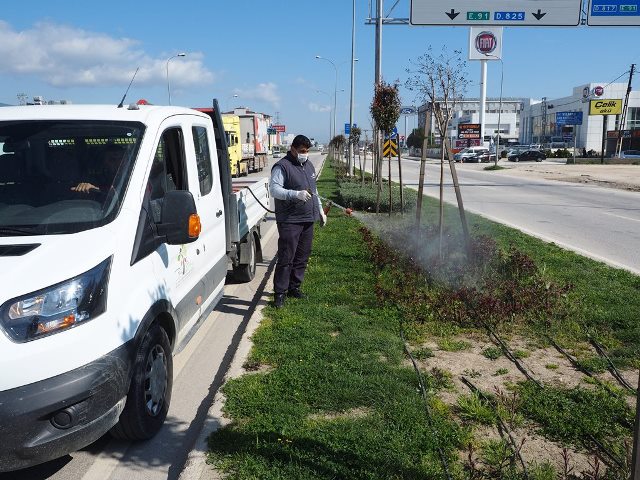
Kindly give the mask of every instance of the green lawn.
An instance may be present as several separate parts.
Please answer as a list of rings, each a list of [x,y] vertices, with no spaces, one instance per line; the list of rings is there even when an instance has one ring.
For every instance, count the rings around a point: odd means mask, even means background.
[[[232,479],[444,479],[438,447],[443,450],[453,479],[467,478],[460,455],[473,438],[473,426],[462,423],[451,408],[434,396],[451,384],[445,372],[431,372],[434,376],[425,376],[430,399],[426,406],[419,390],[416,375],[406,360],[399,334],[401,319],[398,308],[378,306],[374,289],[377,274],[358,228],[361,223],[333,208],[326,228],[316,230],[313,252],[303,287],[308,299],[288,301],[284,309],[265,308],[262,324],[253,337],[254,346],[246,364],[256,370],[226,384],[223,389],[227,398],[224,410],[233,423],[209,436],[209,462]],[[640,309],[640,278],[555,247],[511,229],[468,214],[473,233],[492,235],[505,249],[512,245],[532,256],[549,279],[575,285],[570,294],[576,304],[575,317],[553,326],[549,333],[568,342],[582,339],[588,333],[596,334],[610,349],[618,364],[636,363],[640,338],[636,314]],[[522,387],[523,414],[532,421],[537,421],[549,436],[575,443],[587,424],[575,434],[566,434],[554,424],[552,410],[576,401],[588,400],[595,410],[600,399],[590,400],[589,393],[554,391],[543,394],[527,388]],[[328,162],[318,183],[320,195],[335,199],[338,192],[333,169]],[[554,479],[553,470],[543,464],[529,470],[529,479]],[[460,224],[456,209],[447,206],[445,216],[454,239]],[[436,219],[438,202],[426,198],[424,214],[425,222]],[[500,457],[503,444],[485,445],[485,458]],[[445,337],[439,342],[453,352],[460,349]],[[414,352],[426,360],[434,353],[424,348]],[[607,429],[608,414],[595,426]],[[549,409],[535,408],[545,398]],[[520,479],[519,472],[499,478]],[[622,405],[614,412],[625,412]]]

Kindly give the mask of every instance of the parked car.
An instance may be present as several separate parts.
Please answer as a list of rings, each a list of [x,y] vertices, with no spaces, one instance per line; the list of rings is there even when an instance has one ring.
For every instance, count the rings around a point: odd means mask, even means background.
[[[488,148],[484,147],[476,146],[474,147],[469,147],[462,150],[454,155],[454,161],[458,162],[462,162],[469,161],[467,160],[473,158],[477,155],[483,153],[489,153]]]
[[[482,152],[477,154],[473,157],[471,157],[467,159],[465,159],[465,162],[471,162],[484,163],[495,162],[496,158],[496,154],[495,153],[491,153],[488,151],[486,152]]]
[[[620,158],[640,159],[640,150],[625,150],[620,152]]]
[[[521,161],[534,160],[539,162],[547,158],[544,152],[540,150],[530,149],[532,150],[528,150],[521,152],[515,152],[508,155],[507,160],[517,162]]]

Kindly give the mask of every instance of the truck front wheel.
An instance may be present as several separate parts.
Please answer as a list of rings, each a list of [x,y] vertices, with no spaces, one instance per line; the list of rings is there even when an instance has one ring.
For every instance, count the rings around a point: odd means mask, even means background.
[[[153,437],[162,427],[168,411],[171,395],[173,374],[172,367],[172,354],[169,340],[165,330],[155,323],[146,333],[136,353],[135,363],[133,367],[133,375],[127,398],[126,404],[117,424],[109,432],[116,438],[128,440],[145,440]]]

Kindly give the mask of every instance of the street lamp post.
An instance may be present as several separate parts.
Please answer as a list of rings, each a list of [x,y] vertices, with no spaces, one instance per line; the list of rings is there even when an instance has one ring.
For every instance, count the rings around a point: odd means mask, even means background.
[[[234,94],[232,95],[227,97],[227,101],[231,100],[229,99],[234,99],[239,97],[239,95],[238,94]]]
[[[338,76],[338,70],[336,64],[331,60],[322,56],[316,55],[315,58],[317,59],[324,60],[330,63],[333,67],[335,71],[334,97],[333,120],[333,127],[332,138],[336,136],[337,131],[336,116],[337,90]]]
[[[329,138],[327,144],[332,140],[332,116],[331,109],[329,106]],[[328,93],[324,91],[320,90],[316,90],[316,93],[321,93],[327,95],[329,99],[329,103],[331,100],[331,95]]]
[[[504,66],[503,61],[501,58],[495,55],[487,54],[483,54],[486,56],[495,58],[499,60],[501,64],[501,71],[500,94],[499,100],[498,119],[498,129],[496,141],[496,154],[495,165],[497,168],[499,158],[498,157],[500,153],[499,149],[500,149],[501,120],[502,99],[503,93]]]
[[[352,5],[352,29],[351,74],[350,97],[350,110],[349,117],[350,129],[353,128],[354,104],[354,91],[355,69],[355,29],[356,7],[356,0],[353,0]],[[349,138],[348,171],[348,175],[351,176],[353,172],[355,163],[354,156],[353,144],[350,140],[351,132]]]
[[[166,73],[167,83],[168,97],[169,105],[171,105],[171,95],[169,77],[169,63],[173,58],[180,57],[185,57],[187,53],[179,53],[177,54],[172,56],[167,59],[166,64]]]

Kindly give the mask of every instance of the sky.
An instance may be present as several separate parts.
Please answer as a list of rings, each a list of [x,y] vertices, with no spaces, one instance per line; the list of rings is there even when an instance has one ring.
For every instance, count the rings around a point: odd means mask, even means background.
[[[210,106],[213,98],[217,98],[223,110],[241,106],[278,117],[289,133],[301,133],[326,143],[332,118],[333,93],[336,89],[336,120],[339,132],[349,120],[352,0],[234,0],[192,0],[183,3],[160,0],[92,2],[76,0],[24,0],[3,4],[0,33],[0,103],[18,104],[18,94],[41,95],[47,100],[67,100],[75,104],[119,103],[137,67],[138,72],[126,99],[128,103],[143,98],[154,104],[168,104],[167,59],[181,52],[187,55],[169,60],[169,82],[172,104],[190,107]],[[640,63],[640,27],[579,27],[563,28],[505,27],[503,43],[504,97],[551,98],[571,95],[573,87],[590,82],[607,84],[628,71],[632,63]],[[431,48],[434,52],[460,50],[467,58],[469,27],[422,27],[406,25],[387,25],[383,27],[382,74],[386,82],[400,81],[403,105],[417,105],[423,100],[404,88],[411,62]],[[356,14],[354,123],[365,130],[371,128],[369,108],[373,94],[375,26],[364,24],[369,16],[369,0],[356,0]],[[487,89],[489,96],[499,96],[501,63],[489,61]],[[479,96],[480,62],[468,61],[467,68],[471,84],[467,97]],[[409,18],[410,0],[399,0],[389,17]],[[337,67],[338,84],[333,66],[315,55],[332,60]],[[397,1],[385,0],[385,15]],[[408,119],[409,130],[418,124],[414,116]],[[634,81],[634,89],[640,88],[639,74]],[[617,81],[627,82],[626,74]],[[406,122],[400,121],[401,134]]]

